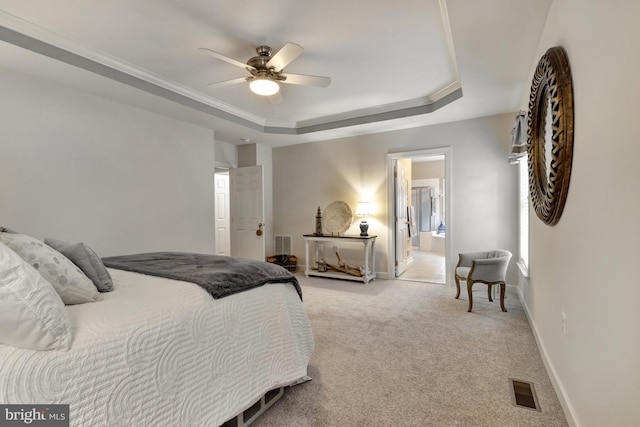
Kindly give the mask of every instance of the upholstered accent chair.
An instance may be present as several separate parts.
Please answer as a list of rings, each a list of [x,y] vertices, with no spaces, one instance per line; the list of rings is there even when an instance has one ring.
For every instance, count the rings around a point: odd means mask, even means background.
[[[500,285],[500,305],[503,312],[507,311],[504,305],[504,300],[506,289],[506,284],[505,280],[507,268],[512,255],[508,250],[494,250],[490,251],[467,253],[460,253],[458,263],[456,266],[454,275],[457,291],[455,298],[458,299],[460,295],[460,280],[466,281],[469,301],[468,312],[472,311],[473,304],[472,293],[472,286],[476,283],[483,283],[488,285],[488,297],[489,301],[493,302],[491,289],[493,285]]]

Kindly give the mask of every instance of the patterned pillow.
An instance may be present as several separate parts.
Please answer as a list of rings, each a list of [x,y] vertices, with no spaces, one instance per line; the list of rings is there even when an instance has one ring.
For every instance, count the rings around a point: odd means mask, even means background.
[[[37,270],[46,280],[50,282],[65,304],[79,304],[99,300],[99,293],[89,278],[75,265],[60,253],[35,238],[21,234],[14,234],[0,233],[0,241],[6,245]]]
[[[18,347],[40,350],[47,350],[60,348],[69,349],[72,340],[70,319],[67,311],[62,301],[50,283],[46,280],[29,264],[4,244],[0,243],[0,342]]]
[[[99,292],[109,292],[113,290],[113,282],[110,275],[99,256],[88,246],[81,242],[77,243],[70,243],[50,238],[46,238],[44,242],[47,245],[58,251],[65,256],[77,266],[81,269],[84,274],[94,283]]]

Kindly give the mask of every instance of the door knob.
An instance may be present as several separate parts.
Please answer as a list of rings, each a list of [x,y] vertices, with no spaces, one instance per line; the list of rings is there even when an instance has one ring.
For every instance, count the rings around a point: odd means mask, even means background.
[[[258,224],[258,229],[256,230],[256,234],[257,236],[261,236],[263,233],[263,229],[262,231],[263,224],[261,223]]]

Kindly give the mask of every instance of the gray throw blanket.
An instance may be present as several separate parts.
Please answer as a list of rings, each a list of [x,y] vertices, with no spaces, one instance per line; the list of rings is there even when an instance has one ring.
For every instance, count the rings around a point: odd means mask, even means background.
[[[302,301],[302,293],[297,279],[288,271],[284,268],[275,264],[247,259],[223,256],[199,254],[176,252],[157,252],[108,257],[102,259],[106,267],[129,271],[172,279],[191,282],[200,286],[217,299],[264,285],[268,283],[285,283],[289,282],[295,287]]]

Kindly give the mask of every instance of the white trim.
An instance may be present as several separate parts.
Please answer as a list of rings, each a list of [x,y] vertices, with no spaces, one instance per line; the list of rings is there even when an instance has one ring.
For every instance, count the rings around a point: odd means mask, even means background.
[[[530,254],[530,233],[529,198],[528,163],[528,159],[526,154],[520,158],[517,164],[518,170],[518,257],[520,265],[517,266],[525,277],[528,277],[528,266]]]
[[[571,402],[554,366],[550,359],[546,348],[540,336],[539,331],[522,294],[522,287],[520,287],[518,294],[522,307],[523,307],[538,347],[544,365],[548,373],[553,386],[568,422],[571,427],[581,427],[582,425]]]
[[[214,161],[214,166],[215,168],[226,169],[232,169],[233,167],[229,162],[223,161]]]
[[[94,48],[66,38],[58,34],[4,11],[0,10],[0,25],[16,32],[88,59],[168,90],[179,94],[225,112],[263,126],[265,125],[265,119],[221,102],[208,96],[134,65]]]
[[[11,40],[4,40],[92,72],[96,72],[90,65],[61,59],[60,50],[103,66],[110,70],[97,73],[112,79],[116,72],[135,78],[125,84],[150,92],[144,83],[148,83],[156,87],[156,91],[150,91],[156,95],[171,99],[168,94],[157,92],[158,87],[196,102],[206,107],[191,107],[222,118],[229,115],[244,122],[240,124],[264,133],[287,134],[295,135],[369,123],[431,113],[462,96],[461,83],[459,78],[449,19],[445,0],[440,0],[441,17],[447,46],[449,63],[453,71],[450,82],[422,97],[366,108],[348,111],[333,115],[322,116],[295,122],[284,122],[269,121],[265,118],[222,102],[214,98],[127,62],[94,48],[75,41],[4,11],[0,10],[0,26],[19,35],[23,43],[27,37],[49,46],[41,45],[39,50]]]
[[[516,262],[516,265],[518,268],[523,277],[527,279],[529,278],[528,268],[526,264],[521,260]]]
[[[454,46],[452,33],[446,0],[439,0],[440,6],[441,14],[445,35],[447,42],[447,47],[449,51],[450,65],[454,72],[455,77],[455,81],[461,86],[457,64]]]
[[[406,100],[372,107],[348,111],[332,115],[327,115],[305,120],[296,121],[296,127],[300,128],[337,122],[344,120],[349,120],[378,114],[389,113],[402,110],[430,105],[462,88],[459,80],[455,79],[443,87],[423,97]]]
[[[452,201],[453,196],[452,189],[452,147],[440,147],[436,148],[407,152],[391,153],[387,154],[387,193],[388,197],[387,204],[388,218],[387,271],[388,276],[391,280],[395,278],[395,209],[392,208],[395,206],[395,192],[393,175],[394,173],[394,161],[406,158],[415,158],[432,156],[437,155],[444,155],[445,165],[445,196],[446,227],[445,244],[445,256],[446,262],[450,263],[452,259],[452,238],[454,230],[453,220]],[[445,265],[445,284],[452,286],[452,275],[449,266]]]

